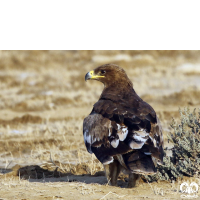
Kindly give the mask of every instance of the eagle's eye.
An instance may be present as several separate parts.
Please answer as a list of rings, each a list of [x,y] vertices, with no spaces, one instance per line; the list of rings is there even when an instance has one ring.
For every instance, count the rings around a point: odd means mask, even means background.
[[[102,75],[106,73],[106,71],[105,70],[101,70],[101,73]]]

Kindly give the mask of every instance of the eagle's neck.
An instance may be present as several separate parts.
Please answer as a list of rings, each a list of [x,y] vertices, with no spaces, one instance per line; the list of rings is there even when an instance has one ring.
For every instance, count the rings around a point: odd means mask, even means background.
[[[136,94],[132,86],[132,82],[131,84],[127,83],[123,83],[117,84],[119,83],[115,83],[108,85],[104,85],[104,89],[101,94],[100,99],[107,99],[115,101],[121,99],[126,98],[124,97],[128,98],[126,97],[133,95],[131,94]]]

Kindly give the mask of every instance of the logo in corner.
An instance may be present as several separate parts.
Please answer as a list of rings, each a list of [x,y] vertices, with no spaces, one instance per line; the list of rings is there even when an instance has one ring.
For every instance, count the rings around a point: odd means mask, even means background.
[[[194,182],[193,181],[190,185],[186,182],[184,182],[180,185],[180,189],[181,193],[185,193],[186,194],[182,194],[181,197],[182,198],[196,198],[199,196],[195,194],[198,192],[198,184]]]

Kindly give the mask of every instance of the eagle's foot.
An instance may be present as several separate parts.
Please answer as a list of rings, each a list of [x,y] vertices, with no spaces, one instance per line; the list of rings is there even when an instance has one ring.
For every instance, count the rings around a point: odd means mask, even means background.
[[[130,188],[135,187],[139,182],[141,175],[132,173],[130,173],[129,176],[128,186],[126,187]]]
[[[120,165],[118,161],[116,160],[115,159],[112,163],[105,165],[104,166],[106,177],[108,181],[109,185],[113,186],[117,186],[117,179],[120,172]]]

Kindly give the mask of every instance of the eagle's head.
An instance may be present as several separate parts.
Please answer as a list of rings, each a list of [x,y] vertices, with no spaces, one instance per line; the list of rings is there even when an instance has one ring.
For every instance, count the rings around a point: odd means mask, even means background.
[[[90,80],[97,80],[101,82],[106,86],[104,87],[108,87],[112,85],[118,86],[117,85],[123,86],[127,86],[128,85],[132,87],[132,83],[128,77],[126,73],[122,68],[115,64],[107,64],[100,66],[89,72],[85,75],[85,81]]]

